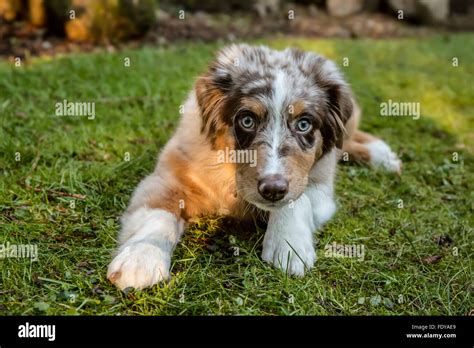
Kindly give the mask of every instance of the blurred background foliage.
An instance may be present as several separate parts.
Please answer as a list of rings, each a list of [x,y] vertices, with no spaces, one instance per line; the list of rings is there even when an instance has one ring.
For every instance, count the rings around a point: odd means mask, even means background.
[[[0,0],[0,14],[6,21],[12,21],[18,18],[26,20],[36,27],[45,27],[55,34],[60,35],[65,35],[70,39],[76,41],[93,41],[120,40],[143,35],[156,21],[155,11],[157,7],[157,0],[106,0],[102,1],[90,0],[30,0],[26,1],[18,0]]]
[[[229,21],[237,21],[243,16],[252,16],[268,22],[289,19],[291,11],[299,17],[304,13],[315,19],[315,23],[309,23],[306,27],[314,26],[318,28],[318,19],[322,14],[335,18],[346,18],[363,13],[381,13],[396,19],[406,19],[411,23],[458,29],[472,29],[474,25],[474,0],[292,0],[229,0],[225,1],[215,0],[162,0],[48,0],[0,0],[0,26],[15,22],[19,22],[37,28],[43,28],[47,34],[66,38],[71,41],[84,42],[107,43],[142,37],[152,28],[169,26],[169,22],[197,17],[202,19],[208,15],[225,14],[230,16]],[[185,38],[194,35],[179,31],[176,35]],[[336,30],[331,31],[336,36],[343,36],[344,31]],[[276,28],[270,27],[266,32],[273,32]],[[194,31],[193,27],[187,31]]]

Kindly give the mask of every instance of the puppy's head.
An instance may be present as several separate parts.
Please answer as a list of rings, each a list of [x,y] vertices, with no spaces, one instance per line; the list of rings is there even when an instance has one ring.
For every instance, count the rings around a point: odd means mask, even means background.
[[[344,132],[344,125],[352,113],[351,91],[334,64],[321,56],[292,49],[277,51],[264,47],[254,47],[246,45],[234,45],[220,51],[206,74],[197,80],[195,90],[202,117],[202,130],[216,150],[229,142],[222,139],[232,139],[232,148],[227,150],[226,154],[233,153],[236,164],[236,179],[238,191],[243,199],[265,210],[271,210],[298,198],[305,189],[311,169],[322,156],[336,146],[341,148]],[[255,162],[238,160],[255,158]]]

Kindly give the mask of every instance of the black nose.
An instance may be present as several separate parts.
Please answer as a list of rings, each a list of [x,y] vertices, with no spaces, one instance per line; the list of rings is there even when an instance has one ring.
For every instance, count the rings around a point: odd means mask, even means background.
[[[281,200],[288,192],[289,185],[287,180],[283,176],[279,174],[276,174],[265,177],[258,182],[258,190],[261,196],[266,199],[270,201],[275,202]]]

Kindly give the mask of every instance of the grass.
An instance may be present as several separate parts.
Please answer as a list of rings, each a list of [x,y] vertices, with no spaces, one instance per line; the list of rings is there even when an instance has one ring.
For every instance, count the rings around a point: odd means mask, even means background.
[[[404,173],[400,178],[352,165],[340,165],[337,189],[339,209],[335,217],[317,234],[319,259],[315,268],[303,278],[292,278],[263,263],[260,258],[263,231],[251,226],[238,228],[217,217],[204,219],[191,228],[175,252],[172,271],[174,277],[169,284],[123,294],[107,282],[105,275],[119,226],[118,220],[139,180],[153,169],[157,153],[169,138],[178,121],[178,111],[197,74],[203,71],[218,45],[180,44],[165,48],[146,48],[128,52],[85,54],[52,59],[39,58],[17,69],[7,62],[0,62],[0,108],[1,120],[0,243],[38,245],[39,261],[13,258],[0,259],[0,314],[139,315],[241,314],[246,315],[402,315],[467,315],[471,311],[472,257],[474,87],[471,80],[474,75],[474,35],[458,34],[420,40],[406,39],[384,41],[356,40],[309,40],[281,38],[260,41],[279,49],[290,45],[323,53],[341,65],[344,57],[349,58],[349,66],[342,67],[364,110],[362,128],[386,139],[400,155],[404,163]],[[417,121],[407,117],[379,117],[380,102],[389,100],[421,102],[421,118]],[[54,116],[55,103],[63,101],[96,101],[96,119]],[[365,260],[324,257],[324,246],[333,242],[365,245]],[[124,56],[131,58],[131,67],[123,67]],[[452,57],[458,57],[459,67],[452,67]]]

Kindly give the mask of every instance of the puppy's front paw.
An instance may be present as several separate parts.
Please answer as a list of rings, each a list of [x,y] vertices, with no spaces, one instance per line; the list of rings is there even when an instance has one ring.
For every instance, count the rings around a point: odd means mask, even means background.
[[[153,285],[161,281],[169,279],[170,255],[169,255],[156,246],[148,243],[142,242],[123,247],[110,264],[108,269],[107,278],[119,288],[123,290],[129,287],[137,289],[142,289]]]
[[[312,244],[307,245],[293,241],[289,241],[282,239],[273,239],[271,240],[264,241],[262,256],[263,260],[292,275],[300,276],[304,276],[305,269],[309,269],[313,267],[316,260],[316,254]]]
[[[400,174],[402,169],[402,162],[397,156],[383,140],[377,140],[366,144],[370,154],[371,159],[370,162],[373,167],[382,168],[387,171],[396,173]]]

